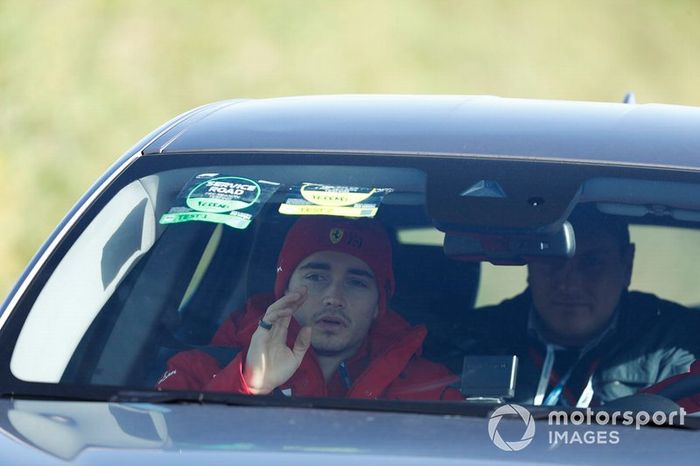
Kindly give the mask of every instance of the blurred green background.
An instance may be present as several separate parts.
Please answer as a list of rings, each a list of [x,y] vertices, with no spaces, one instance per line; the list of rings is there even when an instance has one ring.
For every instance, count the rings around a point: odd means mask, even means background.
[[[624,1],[451,1],[445,0],[209,1],[179,0],[157,2],[76,0],[0,0],[0,195],[4,206],[0,221],[0,296],[4,296],[38,246],[92,181],[127,148],[164,121],[192,107],[225,98],[337,93],[420,93],[491,94],[512,97],[609,101],[620,101],[627,90],[634,90],[639,103],[656,102],[700,105],[700,2],[692,0]]]

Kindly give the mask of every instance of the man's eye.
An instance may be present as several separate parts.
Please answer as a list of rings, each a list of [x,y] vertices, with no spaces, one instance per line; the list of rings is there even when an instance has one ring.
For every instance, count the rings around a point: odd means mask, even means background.
[[[313,274],[309,274],[304,277],[305,279],[306,280],[314,282],[321,282],[326,280],[326,278],[323,274],[311,273]]]
[[[597,268],[603,266],[605,263],[605,258],[597,256],[592,256],[588,257],[584,257],[582,261],[581,262],[584,268]]]
[[[349,281],[351,286],[355,287],[364,288],[368,288],[369,286],[370,285],[366,282],[362,280],[356,279],[352,279]]]

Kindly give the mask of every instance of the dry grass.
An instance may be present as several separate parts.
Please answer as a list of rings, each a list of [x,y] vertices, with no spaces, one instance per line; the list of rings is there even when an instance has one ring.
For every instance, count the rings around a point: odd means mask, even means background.
[[[419,0],[217,1],[199,2],[188,0],[156,2],[73,0],[0,0],[0,198],[4,200],[0,226],[0,296],[4,295],[34,251],[74,201],[115,157],[159,123],[195,105],[226,98],[329,93],[448,93],[616,101],[629,89],[635,89],[640,102],[654,101],[700,105],[700,27],[700,4],[692,0],[624,1],[435,1]]]

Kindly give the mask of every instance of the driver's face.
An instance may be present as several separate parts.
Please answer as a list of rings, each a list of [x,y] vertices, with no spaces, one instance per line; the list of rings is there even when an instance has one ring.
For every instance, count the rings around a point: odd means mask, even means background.
[[[623,252],[611,233],[602,228],[593,228],[576,237],[576,255],[569,260],[559,259],[537,261],[529,264],[528,282],[530,287],[535,308],[547,328],[546,329],[553,342],[567,346],[582,346],[603,331],[607,325],[619,301],[621,294],[630,284],[634,251],[634,247],[630,244]]]
[[[312,326],[312,345],[318,354],[352,354],[361,345],[378,313],[378,303],[379,295],[375,279],[371,269],[365,262],[349,254],[331,251],[320,251],[306,257],[296,268],[290,278],[288,289],[293,290],[304,285],[308,290],[306,299],[294,315],[300,326]]]

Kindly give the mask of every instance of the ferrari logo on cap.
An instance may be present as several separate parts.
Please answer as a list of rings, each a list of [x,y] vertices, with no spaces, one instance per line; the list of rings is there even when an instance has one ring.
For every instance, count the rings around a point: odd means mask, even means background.
[[[330,237],[330,241],[334,244],[336,244],[342,240],[344,234],[344,230],[340,228],[334,228],[332,229],[331,229],[329,237]]]

